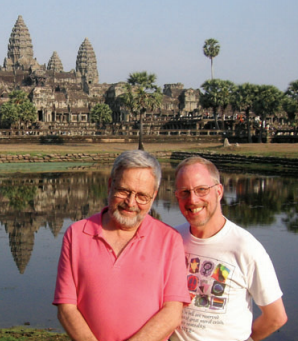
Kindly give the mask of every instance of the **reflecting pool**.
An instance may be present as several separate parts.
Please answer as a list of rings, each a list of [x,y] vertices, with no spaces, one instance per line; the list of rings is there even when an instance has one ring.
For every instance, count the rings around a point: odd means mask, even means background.
[[[52,328],[62,330],[56,318],[56,308],[51,305],[54,290],[57,264],[64,232],[72,222],[94,214],[106,205],[107,185],[110,167],[102,167],[96,170],[87,168],[80,172],[70,172],[66,171],[56,172],[0,174],[0,200],[1,204],[0,221],[0,328],[16,325],[29,324],[33,327]],[[223,212],[226,217],[248,230],[265,246],[274,263],[284,295],[284,301],[290,321],[283,328],[268,339],[272,341],[292,341],[297,339],[298,327],[296,321],[298,314],[298,302],[296,290],[298,279],[297,263],[298,255],[298,182],[296,178],[263,175],[226,173],[221,176],[225,191],[222,202]],[[173,226],[177,225],[185,221],[180,212],[174,196],[174,170],[170,166],[163,169],[163,178],[160,190],[151,212],[153,216]]]

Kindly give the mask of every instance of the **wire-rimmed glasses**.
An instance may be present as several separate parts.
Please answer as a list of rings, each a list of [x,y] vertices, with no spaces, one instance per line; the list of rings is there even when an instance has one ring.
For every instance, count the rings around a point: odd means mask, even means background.
[[[132,191],[124,188],[119,187],[115,187],[113,190],[113,196],[114,196],[121,199],[126,199],[132,195],[133,193],[135,197],[135,200],[138,204],[143,205],[147,204],[149,201],[153,199],[153,197],[147,194],[139,192]]]
[[[210,189],[218,185],[219,184],[215,184],[211,186],[203,186],[203,185],[195,187],[196,188],[191,189],[181,188],[183,189],[178,189],[175,191],[175,195],[177,198],[185,200],[185,199],[189,198],[191,191],[193,191],[195,195],[199,197],[203,197],[207,195],[210,191]]]

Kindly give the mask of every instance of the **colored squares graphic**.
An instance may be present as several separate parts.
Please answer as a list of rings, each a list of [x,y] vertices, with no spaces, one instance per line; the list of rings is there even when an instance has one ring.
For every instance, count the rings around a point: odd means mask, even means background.
[[[192,258],[190,262],[189,268],[189,272],[192,273],[198,273],[199,271],[200,262],[199,258]]]
[[[188,283],[188,289],[191,291],[196,291],[196,290],[198,286],[199,280],[196,276],[192,275],[190,275],[187,277]]]
[[[212,276],[213,278],[219,282],[220,282],[224,283],[228,277],[230,270],[228,268],[221,264],[218,264]]]

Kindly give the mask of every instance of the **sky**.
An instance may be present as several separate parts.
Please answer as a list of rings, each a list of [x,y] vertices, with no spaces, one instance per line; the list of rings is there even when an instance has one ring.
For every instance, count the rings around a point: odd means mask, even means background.
[[[211,78],[210,60],[203,53],[204,40],[211,38],[217,39],[221,47],[219,55],[214,59],[214,78],[231,81],[237,84],[248,83],[274,85],[284,92],[291,81],[298,80],[298,0],[214,0],[210,1],[194,0],[79,0],[0,0],[1,15],[0,28],[0,66],[7,55],[9,38],[18,16],[21,15],[29,31],[33,44],[34,56],[40,64],[47,64],[54,51],[58,53],[65,71],[75,69],[78,50],[85,38],[89,39],[96,55],[99,74],[99,82],[111,84],[127,80],[130,73],[144,71],[156,74],[157,84],[162,87],[166,84],[181,83],[187,88],[199,89],[206,80]]]

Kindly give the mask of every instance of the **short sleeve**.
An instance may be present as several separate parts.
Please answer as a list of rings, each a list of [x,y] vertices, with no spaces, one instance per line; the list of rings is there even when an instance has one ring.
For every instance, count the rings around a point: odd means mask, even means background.
[[[57,275],[56,284],[53,305],[68,303],[69,304],[77,304],[77,299],[75,282],[73,274],[72,264],[71,259],[72,261],[71,236],[71,226],[66,232],[63,239],[62,247],[59,261]]]
[[[175,233],[175,237],[171,247],[171,256],[168,260],[169,263],[167,267],[168,271],[165,283],[164,297],[164,301],[179,301],[185,303],[190,303],[190,297],[189,292],[187,286],[187,275],[184,248],[182,238],[178,233]]]

